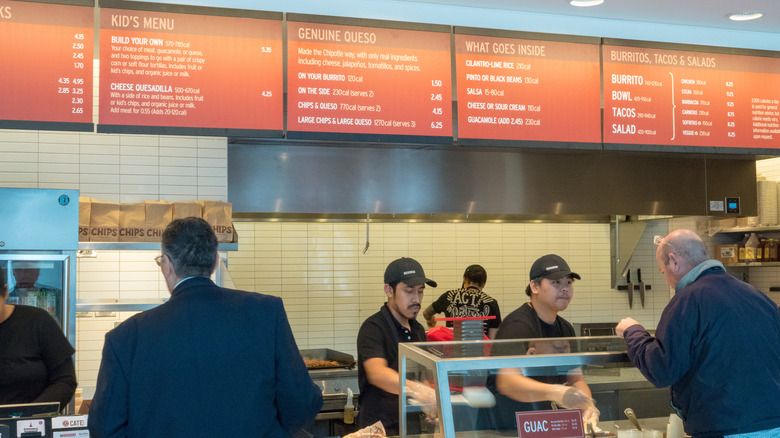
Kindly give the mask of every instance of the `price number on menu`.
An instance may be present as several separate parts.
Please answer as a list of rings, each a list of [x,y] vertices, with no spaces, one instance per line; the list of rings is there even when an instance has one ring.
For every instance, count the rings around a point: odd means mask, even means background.
[[[264,90],[266,91],[262,91],[261,94],[264,97],[272,97],[272,91]]]
[[[270,53],[272,53],[272,47],[268,46],[261,46],[261,53],[265,54]]]

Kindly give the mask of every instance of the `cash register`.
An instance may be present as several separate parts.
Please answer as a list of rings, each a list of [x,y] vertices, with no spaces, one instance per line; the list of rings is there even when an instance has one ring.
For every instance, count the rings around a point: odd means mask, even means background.
[[[89,437],[87,426],[87,416],[59,416],[59,402],[46,402],[44,403],[35,403],[0,405],[0,438],[53,438],[64,437],[85,438]]]

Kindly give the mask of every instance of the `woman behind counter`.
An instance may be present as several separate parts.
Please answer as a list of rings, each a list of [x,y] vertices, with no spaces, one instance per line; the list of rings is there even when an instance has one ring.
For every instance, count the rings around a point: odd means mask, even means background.
[[[66,338],[56,322],[45,310],[30,306],[6,304],[9,294],[5,266],[0,266],[0,405],[5,404],[44,402],[59,402],[62,410],[73,397],[77,384],[72,356],[75,351]]]

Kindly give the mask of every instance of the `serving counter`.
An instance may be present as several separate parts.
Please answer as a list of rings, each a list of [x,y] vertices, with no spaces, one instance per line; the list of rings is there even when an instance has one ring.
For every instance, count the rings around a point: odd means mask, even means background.
[[[400,436],[434,433],[442,434],[447,438],[466,436],[517,436],[517,429],[505,425],[514,423],[514,418],[497,418],[495,389],[491,382],[500,370],[505,368],[520,369],[525,376],[540,378],[577,373],[582,373],[592,392],[597,406],[601,411],[600,419],[605,422],[625,419],[621,411],[626,407],[632,407],[640,418],[667,417],[671,411],[668,403],[669,393],[667,388],[654,388],[629,362],[624,339],[616,336],[488,341],[468,341],[421,343],[403,343],[399,345],[399,372],[403,379],[422,382],[433,386],[436,395],[434,406],[426,406],[407,396],[406,385],[400,385]]]

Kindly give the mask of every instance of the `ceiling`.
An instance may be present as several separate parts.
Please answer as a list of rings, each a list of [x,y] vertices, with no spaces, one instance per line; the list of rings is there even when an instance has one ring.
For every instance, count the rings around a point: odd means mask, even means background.
[[[402,0],[411,3],[423,3],[538,13],[544,14],[594,18],[634,22],[658,23],[720,29],[780,34],[780,1],[776,0],[606,0],[604,4],[592,7],[572,7],[567,0]],[[727,19],[726,14],[744,11],[761,11],[765,16],[756,20],[738,22]]]

